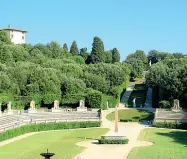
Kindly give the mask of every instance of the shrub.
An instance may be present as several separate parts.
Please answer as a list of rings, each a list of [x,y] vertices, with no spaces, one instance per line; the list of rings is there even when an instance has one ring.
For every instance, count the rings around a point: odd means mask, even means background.
[[[140,122],[140,119],[120,119],[120,122]]]
[[[129,140],[127,139],[99,139],[98,142],[99,140],[99,144],[128,144]]]
[[[86,101],[91,108],[101,108],[102,98],[102,93],[98,91],[93,90],[89,90],[88,94],[86,98]]]
[[[32,132],[46,131],[50,130],[54,130],[71,129],[81,128],[96,127],[100,127],[101,123],[102,122],[63,122],[61,123],[49,123],[43,124],[45,123],[40,124],[36,124],[21,126],[21,127],[9,130],[6,131],[0,134],[0,142],[5,140],[10,139],[17,136]]]
[[[154,122],[153,125],[154,127],[161,128],[178,129],[180,129],[187,130],[187,123],[173,122]]]
[[[159,108],[171,108],[171,105],[169,101],[168,101],[162,100],[164,101],[160,101],[159,104]]]

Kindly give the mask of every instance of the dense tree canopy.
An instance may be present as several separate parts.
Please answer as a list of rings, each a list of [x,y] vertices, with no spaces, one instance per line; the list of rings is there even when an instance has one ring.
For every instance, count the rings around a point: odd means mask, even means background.
[[[78,55],[79,53],[78,47],[76,41],[73,41],[73,42],[70,49],[70,53],[73,55]]]
[[[52,106],[54,100],[59,100],[62,105],[67,105],[77,104],[81,99],[85,99],[88,106],[98,108],[106,105],[106,101],[102,99],[106,96],[111,100],[119,101],[120,91],[117,91],[117,97],[112,91],[116,89],[120,90],[122,84],[128,80],[130,72],[128,67],[119,63],[112,64],[112,52],[110,51],[106,52],[106,57],[105,55],[103,43],[99,38],[95,38],[92,53],[92,58],[86,48],[81,48],[79,56],[75,41],[72,45],[70,54],[67,49],[65,44],[62,48],[57,42],[53,41],[45,45],[41,44],[32,45],[28,44],[17,45],[5,43],[0,43],[0,103],[7,104],[10,99],[14,109],[23,109],[28,106],[31,100],[35,100],[37,107],[47,107]],[[90,64],[91,60],[95,59],[95,64]],[[102,60],[97,56],[103,55]]]
[[[91,57],[91,63],[95,64],[94,63],[104,62],[105,61],[104,57],[105,59],[104,52],[104,45],[102,40],[98,37],[94,37],[92,46]]]
[[[119,52],[117,48],[114,48],[112,51],[112,61],[113,63],[118,62],[120,62],[120,56]]]
[[[11,40],[10,37],[9,37],[7,32],[3,30],[1,31],[0,32],[0,43],[2,43],[11,44]]]

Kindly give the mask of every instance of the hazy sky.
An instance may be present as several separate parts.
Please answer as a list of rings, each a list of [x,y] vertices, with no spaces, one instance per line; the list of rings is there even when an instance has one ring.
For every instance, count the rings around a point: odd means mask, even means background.
[[[121,53],[122,60],[130,53],[134,52],[138,49],[142,49],[147,53],[149,50],[154,49],[161,51],[174,52],[180,52],[187,53],[187,0],[15,0],[0,0],[0,28],[6,28],[10,23],[12,27],[28,30],[27,39],[27,43],[35,44],[38,43],[47,43],[53,40],[57,41],[62,45],[66,42],[70,46],[73,40],[76,40],[79,48],[86,47],[91,50],[94,36],[98,36],[104,41],[105,49],[108,50],[117,47]]]

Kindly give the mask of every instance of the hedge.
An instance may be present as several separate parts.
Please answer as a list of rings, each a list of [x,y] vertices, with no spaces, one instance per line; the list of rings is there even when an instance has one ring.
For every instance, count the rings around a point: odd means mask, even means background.
[[[120,122],[140,122],[140,119],[120,119]]]
[[[129,140],[127,139],[114,139],[116,140],[112,139],[98,139],[99,143],[100,144],[128,144]]]
[[[163,128],[176,129],[180,129],[187,130],[187,123],[175,122],[153,122],[153,126],[159,128]]]
[[[100,127],[101,123],[102,122],[64,122],[60,123],[49,123],[43,124],[45,123],[39,124],[37,124],[25,125],[18,128],[8,130],[4,132],[0,133],[0,142],[5,140],[10,139],[14,137],[22,135],[27,133],[34,132],[44,131],[53,130],[71,129],[81,128],[96,127]]]

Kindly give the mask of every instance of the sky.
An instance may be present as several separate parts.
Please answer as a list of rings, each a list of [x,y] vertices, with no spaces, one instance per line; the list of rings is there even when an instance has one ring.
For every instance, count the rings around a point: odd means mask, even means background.
[[[0,28],[5,28],[10,24],[12,27],[29,31],[27,32],[26,42],[33,44],[41,43],[45,44],[51,41],[57,41],[62,45],[66,42],[70,48],[70,46],[75,39],[79,48],[87,47],[89,51],[91,50],[94,36],[100,37],[104,41],[105,50],[109,50],[115,47],[120,51],[122,62],[129,53],[133,53],[138,49],[144,50],[147,54],[150,50],[155,49],[159,51],[172,52],[178,52],[187,53],[187,0],[15,0],[0,0],[1,9],[0,10]]]

